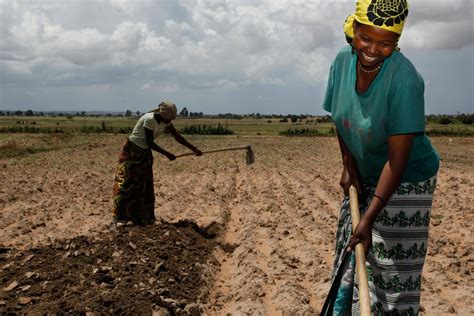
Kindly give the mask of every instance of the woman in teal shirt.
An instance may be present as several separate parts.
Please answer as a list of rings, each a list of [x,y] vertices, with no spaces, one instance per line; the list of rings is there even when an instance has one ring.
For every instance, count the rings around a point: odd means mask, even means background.
[[[331,67],[323,108],[331,114],[336,127],[343,163],[343,172],[340,183],[346,196],[343,202],[337,235],[336,254],[333,276],[333,287],[338,289],[325,313],[344,315],[350,312],[358,314],[358,294],[356,281],[354,277],[354,259],[351,251],[357,243],[362,243],[367,254],[367,264],[372,314],[417,315],[419,309],[421,273],[426,253],[429,221],[439,162],[439,157],[424,132],[424,82],[412,64],[398,49],[398,42],[408,10],[406,1],[358,0],[355,14],[346,20],[345,33],[350,45],[340,50]],[[364,198],[361,202],[361,220],[351,236],[351,223],[347,191],[352,184]]]

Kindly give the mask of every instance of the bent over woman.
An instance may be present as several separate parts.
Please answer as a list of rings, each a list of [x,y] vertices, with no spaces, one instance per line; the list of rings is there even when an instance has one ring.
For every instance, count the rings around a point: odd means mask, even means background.
[[[355,13],[346,20],[344,29],[349,45],[343,48],[336,57],[331,66],[323,108],[330,113],[335,124],[343,163],[343,171],[340,183],[345,193],[338,225],[332,289],[337,289],[326,300],[324,314],[339,315],[359,315],[357,279],[355,275],[355,259],[352,251],[357,243],[362,243],[367,254],[366,266],[368,274],[372,315],[417,315],[419,311],[421,276],[427,250],[428,228],[439,163],[439,157],[424,132],[424,81],[413,65],[398,49],[398,43],[408,12],[407,0],[357,0]],[[351,185],[355,186],[362,198],[360,204],[361,220],[352,234],[348,196],[348,190]]]
[[[113,216],[112,228],[115,229],[118,222],[124,222],[131,221],[135,224],[142,225],[153,224],[155,220],[154,207],[155,198],[154,194],[153,173],[152,167],[153,165],[153,159],[152,150],[158,152],[166,157],[170,160],[175,160],[176,156],[167,151],[156,144],[154,139],[163,133],[165,128],[172,134],[176,141],[192,150],[196,156],[203,155],[201,151],[191,144],[178,133],[171,122],[176,118],[177,109],[174,103],[166,101],[161,103],[158,108],[147,113],[140,117],[135,126],[131,134],[127,139],[119,156],[119,163],[116,171],[113,194]]]

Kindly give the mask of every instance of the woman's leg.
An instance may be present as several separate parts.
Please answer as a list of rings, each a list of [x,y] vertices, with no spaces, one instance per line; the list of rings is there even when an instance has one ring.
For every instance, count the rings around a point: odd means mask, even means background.
[[[150,224],[154,223],[156,219],[154,211],[155,210],[154,206],[155,200],[154,188],[153,171],[153,157],[151,151],[149,151],[147,161],[145,168],[144,180],[143,185],[143,197],[141,210],[140,215],[142,224]]]
[[[152,156],[150,150],[144,150],[133,144],[128,141],[119,156],[119,162],[115,176],[113,196],[113,211],[115,219],[119,221],[132,221],[136,224],[146,224],[150,222],[150,212],[153,212],[154,219],[154,193],[151,205],[147,204],[144,210],[145,201],[149,203],[150,199],[149,187],[153,185],[152,166]]]
[[[434,190],[436,185],[436,176],[426,181],[418,183],[402,183],[378,216],[373,227],[373,234],[372,247],[367,256],[367,265],[372,311],[373,315],[418,315],[419,310],[422,270],[426,255],[428,238],[428,231]],[[353,314],[357,314],[358,310],[357,305],[353,305]],[[357,289],[354,294],[357,296]]]

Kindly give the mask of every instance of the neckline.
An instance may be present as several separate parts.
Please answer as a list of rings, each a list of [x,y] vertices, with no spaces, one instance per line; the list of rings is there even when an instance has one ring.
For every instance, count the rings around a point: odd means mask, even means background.
[[[377,74],[373,80],[368,87],[366,91],[362,92],[359,92],[357,88],[357,65],[358,61],[356,51],[352,56],[352,63],[351,67],[352,71],[352,81],[354,89],[357,95],[361,96],[365,96],[369,94],[374,90],[384,73],[386,67],[392,57],[395,53],[396,51],[394,50],[391,55],[384,60],[382,65]]]

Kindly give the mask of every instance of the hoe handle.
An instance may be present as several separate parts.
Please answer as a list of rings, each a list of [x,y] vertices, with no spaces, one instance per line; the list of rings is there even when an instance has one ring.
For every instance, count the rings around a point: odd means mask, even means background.
[[[248,149],[251,147],[248,145],[245,146],[237,147],[224,148],[211,150],[206,151],[202,151],[203,154],[219,152],[227,151]],[[186,156],[194,155],[194,153],[192,152],[188,152],[190,153],[187,153],[176,155],[176,158],[178,158]]]
[[[363,245],[360,243],[355,246],[356,264],[356,269],[358,276],[359,291],[360,307],[360,316],[371,316],[370,301],[368,286],[368,280],[366,270],[366,259]],[[352,222],[352,227],[354,231],[360,220],[359,206],[358,199],[358,194],[356,189],[353,185],[349,189],[350,203]]]

